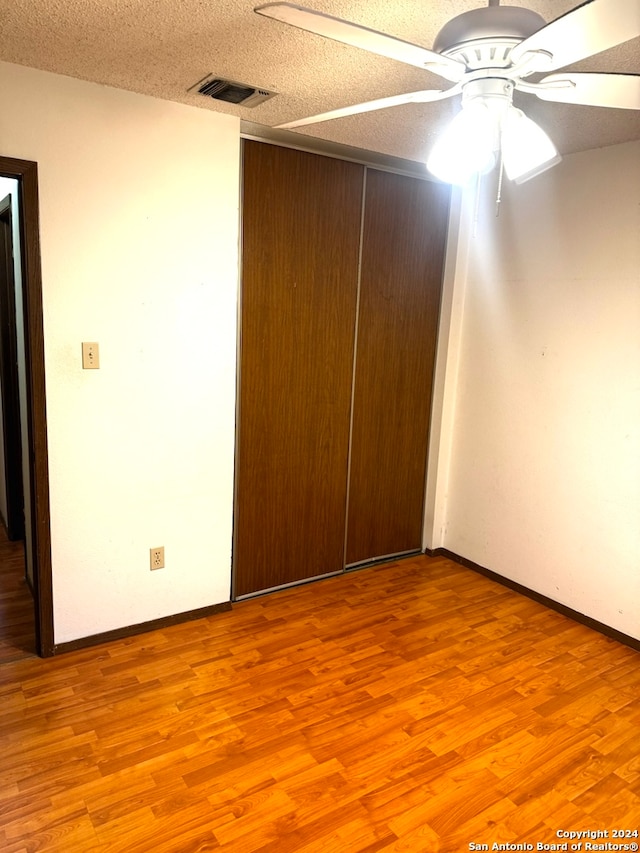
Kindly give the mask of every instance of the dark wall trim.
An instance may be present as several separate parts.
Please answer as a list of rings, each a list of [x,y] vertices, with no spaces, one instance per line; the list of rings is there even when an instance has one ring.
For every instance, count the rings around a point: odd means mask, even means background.
[[[444,548],[425,549],[425,555],[433,557],[445,557],[492,580],[590,628],[635,650],[640,652],[640,640],[630,636],[556,601],[517,582],[496,573],[466,558],[456,554]]]
[[[12,197],[9,193],[0,204],[0,222],[2,235],[0,263],[3,267],[2,284],[0,288],[0,381],[2,400],[3,443],[6,495],[6,515],[5,522],[8,538],[13,541],[25,540],[25,520],[23,486],[23,458],[19,384],[19,358],[16,301],[16,286],[14,267],[16,250],[13,244],[14,224],[12,210]]]
[[[161,629],[175,625],[207,617],[232,610],[232,606],[229,601],[161,618],[143,623],[132,625],[95,635],[55,645],[53,654],[60,654],[79,650]]]
[[[31,543],[33,556],[36,648],[39,655],[46,657],[54,654],[54,640],[48,462],[42,297],[39,226],[38,174],[36,162],[0,157],[0,175],[17,179],[19,188],[25,347],[31,499]]]
[[[354,162],[382,171],[388,171],[436,183],[441,183],[429,173],[423,161],[416,161],[358,148],[293,131],[275,128],[248,121],[242,119],[240,127],[241,138],[274,144],[278,146]]]

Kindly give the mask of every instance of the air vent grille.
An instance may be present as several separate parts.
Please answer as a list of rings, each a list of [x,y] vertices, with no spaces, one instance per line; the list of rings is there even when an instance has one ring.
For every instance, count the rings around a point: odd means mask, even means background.
[[[274,96],[276,93],[265,89],[226,79],[210,74],[189,89],[212,99],[247,107],[254,107]]]

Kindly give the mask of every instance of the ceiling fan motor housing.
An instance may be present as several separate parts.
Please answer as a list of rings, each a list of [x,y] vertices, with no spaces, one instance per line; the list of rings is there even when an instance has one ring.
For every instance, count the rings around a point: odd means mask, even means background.
[[[469,81],[463,85],[462,102],[463,106],[474,100],[479,98],[493,110],[498,111],[502,111],[511,104],[513,96],[514,87],[514,83],[508,79],[498,78],[483,78]]]
[[[500,131],[503,120],[512,104],[513,99],[514,85],[513,81],[499,77],[495,78],[486,77],[469,81],[463,85],[462,98],[462,108],[477,104],[488,111],[493,129],[493,146],[496,151],[500,148]]]
[[[457,16],[451,20],[440,30],[434,42],[433,50],[438,53],[462,60],[470,70],[507,67],[510,63],[509,55],[513,47],[543,27],[546,23],[543,18],[534,11],[519,7],[501,6],[491,6],[468,11]]]

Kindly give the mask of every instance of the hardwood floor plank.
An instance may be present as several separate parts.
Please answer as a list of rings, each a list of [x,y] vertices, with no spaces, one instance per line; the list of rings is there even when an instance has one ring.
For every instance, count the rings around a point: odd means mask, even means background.
[[[566,799],[555,792],[542,796],[533,796],[523,803],[519,804],[517,809],[509,814],[504,820],[506,831],[513,834],[510,840],[521,840],[525,842],[535,838],[545,841],[548,836],[548,830],[543,821],[551,814],[554,823],[558,819],[563,809],[570,805]],[[577,811],[576,807],[571,806],[573,811]]]
[[[640,822],[640,655],[445,558],[417,557],[371,568],[236,604],[232,611],[47,660],[26,656],[0,664],[0,849],[5,853],[287,853],[464,853],[471,843],[553,843],[556,829],[637,827]]]
[[[425,823],[442,838],[457,832],[472,818],[480,814],[496,802],[503,799],[495,787],[496,779],[488,770],[480,770],[470,779],[426,798],[423,803],[406,811],[389,822],[390,827],[399,837]]]
[[[28,658],[35,655],[35,620],[33,599],[25,578],[25,560],[24,543],[20,541],[9,541],[4,525],[0,522],[0,666],[4,663]]]

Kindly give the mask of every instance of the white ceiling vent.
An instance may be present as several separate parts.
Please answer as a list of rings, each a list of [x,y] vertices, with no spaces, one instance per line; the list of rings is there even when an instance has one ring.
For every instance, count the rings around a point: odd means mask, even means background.
[[[209,74],[187,91],[196,92],[213,99],[247,107],[254,107],[273,97],[277,93],[272,91],[242,83],[218,77],[214,74]]]

